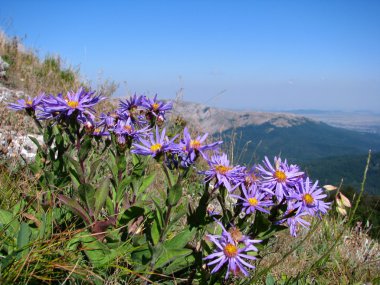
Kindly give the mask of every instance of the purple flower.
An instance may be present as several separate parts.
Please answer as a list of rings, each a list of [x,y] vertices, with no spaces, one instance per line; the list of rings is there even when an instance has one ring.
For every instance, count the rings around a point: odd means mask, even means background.
[[[58,94],[57,96],[53,96],[45,97],[43,101],[43,105],[41,107],[41,113],[39,116],[40,119],[47,119],[54,118],[58,120],[61,119],[66,119],[74,114],[76,118],[79,122],[84,123],[90,118],[94,121],[94,115],[95,111],[93,107],[101,101],[107,98],[99,96],[93,96],[94,92],[87,92],[81,87],[76,93],[72,92],[68,92],[66,96],[62,96],[62,94]]]
[[[19,103],[8,103],[8,108],[19,111],[19,110],[34,111],[36,110],[45,96],[46,95],[42,94],[33,98],[32,99],[29,95],[27,98],[28,99],[21,99],[17,101]]]
[[[143,107],[143,103],[145,99],[145,96],[137,96],[136,94],[125,101],[120,100],[120,106],[118,110],[119,116],[126,120],[129,116],[134,123],[138,121],[138,122],[143,121],[144,117],[142,107]]]
[[[256,168],[260,171],[263,179],[263,184],[268,188],[274,191],[278,201],[281,201],[285,196],[285,198],[291,194],[293,187],[297,184],[304,173],[299,171],[298,167],[294,165],[288,166],[287,161],[282,162],[280,158],[274,157],[274,163],[275,161],[274,168],[269,161],[267,157],[265,157],[265,161],[263,161],[265,168],[260,165]]]
[[[207,160],[210,167],[210,170],[199,172],[202,174],[206,175],[206,182],[216,177],[217,181],[215,188],[219,187],[220,185],[224,185],[229,192],[232,192],[235,188],[239,186],[243,178],[242,178],[244,167],[238,166],[230,166],[230,164],[226,154],[220,155],[214,154],[211,158]]]
[[[241,204],[243,208],[243,211],[247,214],[253,213],[257,210],[261,212],[269,214],[270,212],[266,209],[263,207],[269,207],[273,205],[272,201],[267,199],[268,195],[268,193],[260,191],[256,184],[252,184],[250,188],[246,189],[245,185],[243,184],[242,183],[241,188],[244,195],[244,198],[242,194],[242,197],[237,195],[229,195],[231,196],[240,200],[241,200]]]
[[[142,144],[133,143],[134,149],[131,150],[132,153],[143,155],[149,155],[155,157],[163,153],[171,151],[178,152],[178,146],[173,141],[178,137],[176,136],[170,140],[165,136],[166,131],[165,127],[160,135],[157,125],[156,127],[156,135],[150,134],[149,141],[142,138],[138,139]]]
[[[256,260],[256,257],[246,254],[251,251],[257,251],[257,249],[252,243],[262,242],[258,240],[252,240],[242,235],[240,231],[235,228],[234,230],[228,233],[221,223],[217,222],[222,228],[222,235],[207,235],[207,238],[215,244],[216,248],[214,252],[203,259],[210,261],[206,264],[209,266],[215,265],[211,272],[214,273],[220,270],[224,264],[227,264],[227,270],[225,278],[226,280],[231,272],[235,275],[242,273],[246,276],[250,276],[246,268],[253,269],[256,267],[246,261]]]
[[[101,113],[100,118],[100,120],[99,125],[101,126],[105,125],[107,129],[108,128],[112,128],[115,127],[116,122],[118,115],[116,113],[112,113],[108,112],[107,114]]]
[[[148,129],[148,127],[138,130],[134,127],[130,118],[126,119],[128,120],[118,120],[117,124],[113,130],[113,132],[116,136],[119,144],[124,144],[126,143],[126,139],[132,140],[139,140],[143,135],[147,133]]]
[[[191,165],[197,158],[201,154],[206,160],[207,158],[204,152],[207,150],[216,149],[218,145],[222,143],[222,141],[215,142],[211,144],[206,144],[204,143],[208,135],[207,133],[202,136],[198,136],[194,139],[192,139],[189,132],[187,127],[185,127],[183,132],[184,136],[179,145],[181,151],[180,155],[185,166]]]
[[[295,208],[298,208],[298,213],[302,212],[306,212],[312,216],[321,214],[326,214],[329,208],[330,204],[323,201],[323,199],[328,196],[324,193],[324,189],[318,188],[318,180],[312,185],[308,177],[304,181],[303,178],[296,188],[297,190],[291,198],[298,200],[294,205]]]
[[[155,95],[153,99],[148,98],[144,98],[143,102],[142,103],[143,106],[156,117],[160,115],[162,116],[162,119],[164,117],[165,113],[173,108],[173,106],[172,102],[168,102],[168,103],[157,101],[157,95]]]

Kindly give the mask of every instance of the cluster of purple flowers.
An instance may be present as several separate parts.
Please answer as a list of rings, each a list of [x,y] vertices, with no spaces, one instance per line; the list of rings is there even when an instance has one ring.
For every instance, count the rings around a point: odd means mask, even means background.
[[[328,211],[330,204],[323,200],[326,196],[322,189],[318,187],[318,181],[313,183],[297,165],[289,165],[286,160],[275,157],[273,165],[266,156],[262,165],[255,165],[251,168],[231,164],[225,153],[221,153],[219,149],[221,141],[210,143],[206,142],[208,134],[192,137],[188,129],[184,129],[182,139],[177,134],[170,139],[166,134],[166,129],[160,127],[165,118],[166,113],[172,109],[172,103],[158,101],[156,96],[152,99],[142,96],[135,95],[124,101],[120,101],[119,108],[107,114],[101,113],[98,120],[95,116],[94,106],[105,98],[80,88],[76,93],[70,92],[65,95],[43,95],[9,104],[9,108],[16,110],[25,110],[30,114],[34,114],[38,120],[55,120],[59,122],[74,119],[81,124],[86,131],[93,136],[109,138],[113,136],[119,147],[128,146],[132,153],[164,160],[167,164],[174,161],[176,166],[186,168],[193,166],[198,158],[204,159],[208,164],[208,169],[198,173],[205,175],[205,181],[210,182],[214,191],[222,187],[228,190],[230,197],[234,198],[246,216],[254,214],[258,211],[269,215],[272,209],[284,209],[276,223],[288,225],[292,236],[296,236],[299,225],[307,228],[311,224],[304,218],[308,216],[320,216]],[[216,245],[216,251],[206,257],[209,266],[215,265],[211,272],[216,272],[226,264],[228,268],[226,278],[232,273],[248,275],[246,268],[255,268],[249,261],[256,258],[246,253],[258,250],[253,244],[259,242],[242,234],[239,229],[232,227],[228,232],[220,222],[216,222],[222,227],[222,235],[208,235],[208,239]],[[218,216],[213,212],[212,217]]]
[[[295,165],[288,165],[287,161],[282,161],[280,158],[274,157],[274,165],[271,164],[266,156],[263,165],[256,165],[250,169],[240,166],[234,166],[229,163],[226,154],[214,154],[211,158],[207,160],[210,166],[208,170],[201,172],[206,175],[206,180],[215,180],[214,188],[225,187],[229,192],[231,197],[236,199],[236,203],[241,205],[242,210],[246,216],[252,215],[257,211],[268,214],[270,214],[271,209],[284,206],[285,210],[280,214],[280,218],[274,223],[279,224],[287,224],[290,230],[291,236],[296,236],[299,225],[307,228],[311,224],[304,218],[307,216],[316,216],[320,217],[328,211],[330,204],[322,200],[327,196],[322,189],[318,187],[318,181],[311,183],[310,179]],[[239,247],[237,243],[232,243],[229,235],[223,227],[223,233],[219,236],[209,236],[209,239],[216,245],[216,251],[205,258],[207,260],[217,258],[207,264],[210,265],[216,265],[211,272],[215,272],[219,270],[223,264],[228,263],[226,279],[230,271],[236,274],[237,270],[247,276],[247,272],[243,267],[252,268],[252,265],[243,260],[242,257],[252,256],[243,254],[252,249],[249,247]]]
[[[94,96],[94,92],[87,92],[85,89],[81,88],[76,92],[69,92],[65,95],[61,94],[61,93],[56,96],[42,94],[34,98],[28,97],[25,101],[24,99],[18,100],[18,103],[11,103],[7,106],[11,109],[19,111],[20,110],[25,110],[29,113],[32,113],[40,120],[54,119],[58,121],[61,120],[65,120],[74,117],[79,122],[84,124],[89,120],[95,120],[94,112],[95,114],[94,106],[106,98],[99,96]]]

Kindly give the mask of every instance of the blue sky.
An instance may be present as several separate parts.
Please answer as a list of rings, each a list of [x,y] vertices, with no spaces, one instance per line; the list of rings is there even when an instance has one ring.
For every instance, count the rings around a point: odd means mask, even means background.
[[[184,100],[193,101],[226,108],[264,110],[316,109],[335,110],[365,110],[380,111],[380,1],[336,1],[332,0],[310,1],[206,1],[33,1],[3,0],[0,9],[0,26],[8,35],[25,37],[25,46],[37,49],[41,58],[47,54],[59,54],[68,65],[79,66],[84,78],[96,82],[100,76],[120,83],[119,95],[135,92],[150,95],[158,93],[160,98],[173,98],[182,87]]]

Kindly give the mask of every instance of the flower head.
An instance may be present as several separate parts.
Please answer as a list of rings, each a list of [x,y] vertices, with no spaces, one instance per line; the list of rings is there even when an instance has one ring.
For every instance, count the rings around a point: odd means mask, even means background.
[[[233,195],[230,196],[237,198],[240,202],[243,208],[243,211],[247,214],[254,213],[256,210],[265,213],[271,213],[265,208],[272,206],[273,202],[272,201],[267,199],[268,193],[269,192],[260,191],[256,184],[252,184],[250,188],[247,189],[245,185],[243,183],[241,186],[243,196]]]
[[[148,98],[144,98],[142,104],[146,109],[156,117],[160,115],[163,117],[164,117],[165,113],[173,108],[173,106],[172,102],[164,103],[166,102],[157,101],[157,95],[155,95],[153,99]]]
[[[62,94],[58,94],[57,96],[50,96],[44,98],[43,103],[39,117],[41,119],[48,119],[53,118],[58,120],[63,119],[67,119],[73,115],[74,115],[78,122],[84,123],[90,118],[94,121],[94,115],[95,111],[93,107],[101,101],[107,98],[99,96],[93,96],[95,92],[86,92],[82,87],[76,92],[68,92],[66,96],[62,96]]]
[[[171,151],[178,151],[178,146],[173,141],[178,137],[176,136],[170,140],[169,140],[165,134],[166,132],[165,128],[163,129],[161,135],[157,126],[156,125],[156,129],[155,136],[151,133],[148,140],[141,138],[139,140],[141,144],[133,143],[134,149],[130,152],[142,155],[149,155],[155,157],[163,153]]]
[[[113,132],[116,136],[119,144],[125,144],[127,139],[130,141],[134,140],[138,140],[143,136],[145,136],[148,131],[148,127],[139,130],[135,128],[130,118],[126,119],[128,120],[118,120],[115,127],[112,130]]]
[[[21,99],[16,102],[18,103],[8,103],[8,108],[19,111],[19,110],[34,111],[37,109],[37,108],[41,103],[44,98],[45,95],[43,94],[40,95],[33,98],[29,96],[28,95],[27,99]]]
[[[256,267],[246,261],[251,261],[256,259],[256,257],[246,254],[251,251],[257,251],[257,248],[252,244],[262,242],[259,240],[252,240],[242,234],[239,229],[233,228],[228,232],[219,221],[218,223],[222,229],[222,235],[207,235],[208,239],[214,243],[216,247],[214,252],[203,259],[210,261],[206,264],[209,266],[215,265],[211,272],[214,273],[218,271],[227,263],[227,272],[225,278],[227,279],[230,273],[236,275],[240,272],[246,276],[250,275],[249,274],[246,268],[253,269]]]
[[[118,116],[116,113],[112,113],[108,112],[107,114],[101,113],[100,118],[100,120],[99,125],[103,126],[103,125],[107,127],[105,128],[111,128],[115,127],[115,126]]]
[[[272,190],[273,190],[278,200],[281,201],[284,197],[288,197],[291,193],[294,187],[300,180],[304,173],[300,171],[298,167],[294,165],[288,166],[287,161],[282,162],[280,158],[274,157],[274,168],[266,156],[264,161],[263,161],[265,168],[260,165],[256,168],[260,171],[263,179],[263,185]]]
[[[202,136],[198,136],[192,139],[187,127],[184,127],[183,138],[179,145],[181,151],[180,154],[182,161],[185,166],[191,165],[197,158],[200,154],[207,159],[206,154],[205,156],[205,151],[215,149],[223,142],[221,141],[216,142],[209,144],[205,144],[205,141],[208,135],[207,133]]]
[[[238,166],[231,166],[227,157],[227,155],[223,153],[222,155],[215,154],[209,159],[207,161],[210,167],[210,170],[199,172],[202,174],[206,175],[206,182],[216,177],[217,183],[215,184],[215,188],[219,187],[220,185],[224,185],[229,192],[232,192],[235,188],[239,186],[242,180],[242,178],[244,167]]]
[[[291,198],[295,199],[297,201],[293,207],[298,208],[298,212],[306,212],[310,215],[326,214],[330,204],[323,201],[327,196],[322,188],[318,188],[318,181],[312,184],[307,176],[306,180],[302,180],[296,188],[295,192]]]

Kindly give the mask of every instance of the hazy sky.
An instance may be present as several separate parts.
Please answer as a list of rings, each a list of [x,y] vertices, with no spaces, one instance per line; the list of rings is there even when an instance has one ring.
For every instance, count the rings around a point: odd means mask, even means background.
[[[0,27],[9,35],[22,37],[26,36],[25,45],[38,50],[40,55],[59,54],[67,64],[80,67],[82,75],[89,80],[96,81],[100,74],[122,84],[118,94],[127,92],[151,95],[158,93],[161,98],[174,98],[178,89],[183,88],[184,99],[221,107],[262,110],[284,110],[304,108],[380,111],[380,1],[351,0],[289,1],[220,1],[56,1],[36,1],[1,0],[0,11]]]

